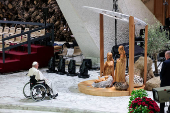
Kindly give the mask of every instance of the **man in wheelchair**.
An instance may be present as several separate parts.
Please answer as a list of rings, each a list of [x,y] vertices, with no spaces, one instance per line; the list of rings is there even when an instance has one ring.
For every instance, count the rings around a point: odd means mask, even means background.
[[[58,96],[58,92],[57,94],[53,86],[52,82],[51,82],[47,79],[46,79],[42,73],[38,70],[39,65],[38,62],[33,62],[32,64],[32,68],[30,68],[28,74],[26,75],[30,76],[30,81],[34,84],[39,83],[37,82],[41,83],[46,82],[44,84],[47,88],[47,95],[50,96],[52,96],[50,97],[54,99]]]

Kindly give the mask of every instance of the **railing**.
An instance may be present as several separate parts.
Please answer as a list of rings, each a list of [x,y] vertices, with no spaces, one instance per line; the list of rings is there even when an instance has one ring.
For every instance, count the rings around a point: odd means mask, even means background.
[[[45,24],[40,23],[26,22],[10,21],[6,21],[0,20],[0,23],[16,24],[22,24],[29,25],[27,24],[31,25],[42,26],[34,29],[35,30],[30,30],[26,32],[22,32],[22,33],[11,36],[6,38],[2,38],[2,49],[3,59],[3,63],[5,63],[5,50],[11,49],[25,44],[28,44],[28,54],[31,54],[31,42],[34,42],[38,40],[43,39],[47,37],[51,37],[51,46],[53,46],[54,42],[54,24],[46,24],[46,27]],[[12,45],[8,47],[4,48],[5,42],[4,44],[5,40],[7,40],[20,36],[25,35],[23,34],[27,34],[27,40],[28,41],[24,42],[14,45]],[[46,30],[45,30],[45,34],[44,36],[40,36],[36,38],[32,39],[31,38],[31,33],[42,29],[46,29],[48,28],[51,28],[50,32],[46,33]]]

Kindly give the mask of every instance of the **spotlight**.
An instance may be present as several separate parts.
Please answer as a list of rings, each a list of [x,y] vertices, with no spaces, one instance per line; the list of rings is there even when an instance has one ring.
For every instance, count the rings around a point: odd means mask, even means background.
[[[52,56],[48,64],[48,70],[45,71],[48,73],[55,73],[56,72],[55,67],[55,58],[53,57]]]
[[[61,58],[60,58],[58,67],[58,71],[55,73],[62,75],[66,74],[65,69],[65,59]]]
[[[92,63],[91,59],[83,59],[83,61],[87,62],[87,67],[89,70],[92,69]]]
[[[89,78],[88,71],[87,62],[85,61],[83,61],[81,65],[79,70],[80,72],[78,75],[79,78]]]
[[[75,60],[70,60],[68,67],[68,71],[67,76],[77,76],[75,62]]]

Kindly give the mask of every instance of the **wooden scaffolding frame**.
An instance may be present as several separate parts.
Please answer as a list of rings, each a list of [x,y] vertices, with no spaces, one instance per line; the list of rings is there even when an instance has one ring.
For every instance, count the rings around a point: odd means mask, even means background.
[[[130,96],[134,88],[134,81],[133,83],[134,75],[134,51],[135,37],[134,39],[135,35],[135,29],[134,18],[135,17],[131,16],[129,18],[129,94]],[[104,69],[104,29],[103,14],[100,14],[100,76],[103,73]],[[147,70],[147,48],[148,32],[148,25],[146,25],[145,28],[145,43],[144,60],[144,85],[146,84]]]

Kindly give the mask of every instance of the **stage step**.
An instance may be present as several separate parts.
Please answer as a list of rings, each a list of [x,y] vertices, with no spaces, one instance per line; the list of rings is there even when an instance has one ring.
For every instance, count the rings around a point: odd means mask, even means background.
[[[54,49],[51,45],[51,47],[47,46],[41,46],[31,45],[31,54],[28,54],[27,49],[24,49],[27,51],[19,51],[22,49],[20,49],[21,47],[20,46],[19,48],[15,50],[15,49],[10,50],[9,52],[7,51],[5,51],[5,63],[3,63],[2,54],[2,50],[0,53],[0,73],[14,72],[17,71],[22,70],[26,70],[32,67],[32,62],[35,61],[39,62],[40,67],[43,67],[48,65],[48,60],[49,62],[50,58],[54,56]],[[27,45],[24,45],[25,48],[27,48]],[[22,47],[23,48],[23,45]]]
[[[17,47],[12,49],[12,51],[17,51],[28,52],[28,48],[26,43],[25,45]],[[46,46],[42,46],[38,45],[37,46],[35,45],[31,45],[31,51],[33,52],[37,52],[37,49],[40,48],[44,48]]]
[[[5,63],[17,62],[21,60],[14,59],[12,60],[5,60]],[[0,63],[3,63],[3,61],[4,60],[0,59]]]
[[[27,52],[23,51],[25,52],[17,51],[8,51],[10,52],[5,52],[5,54],[20,55],[25,55],[29,53]],[[31,54],[37,53],[35,52],[31,52]],[[1,52],[0,52],[1,55],[3,53]]]

